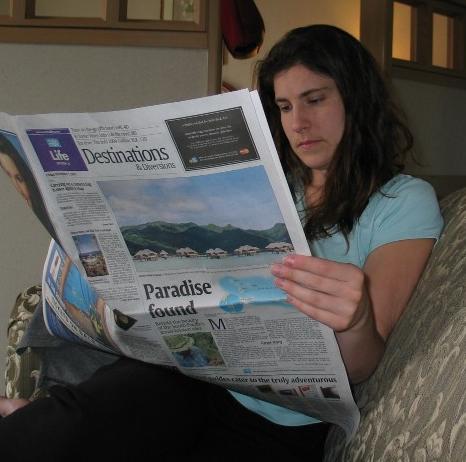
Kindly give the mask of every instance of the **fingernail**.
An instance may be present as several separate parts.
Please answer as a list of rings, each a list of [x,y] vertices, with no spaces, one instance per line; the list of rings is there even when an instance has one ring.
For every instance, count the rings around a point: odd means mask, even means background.
[[[283,258],[283,264],[285,264],[289,266],[292,266],[294,264],[295,260],[295,255],[288,255]]]

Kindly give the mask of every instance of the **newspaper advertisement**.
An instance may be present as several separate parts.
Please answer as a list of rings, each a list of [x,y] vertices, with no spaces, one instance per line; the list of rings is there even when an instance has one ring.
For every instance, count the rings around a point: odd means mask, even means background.
[[[257,93],[244,90],[193,100],[114,112],[0,117],[3,132],[11,139],[34,174],[44,223],[58,242],[51,242],[43,275],[44,317],[51,334],[154,364],[177,368],[183,373],[342,426],[350,438],[358,426],[359,416],[333,331],[287,304],[285,293],[275,286],[270,265],[292,252],[309,255],[309,248],[270,133]]]

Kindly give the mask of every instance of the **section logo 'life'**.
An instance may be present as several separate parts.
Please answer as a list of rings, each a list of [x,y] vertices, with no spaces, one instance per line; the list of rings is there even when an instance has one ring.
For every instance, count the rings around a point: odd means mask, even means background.
[[[45,172],[56,171],[87,171],[87,168],[75,143],[69,129],[32,129],[26,131],[34,148],[40,162]]]

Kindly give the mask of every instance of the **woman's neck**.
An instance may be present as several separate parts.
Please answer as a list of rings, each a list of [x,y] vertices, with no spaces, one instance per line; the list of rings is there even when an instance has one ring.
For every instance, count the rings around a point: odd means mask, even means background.
[[[317,205],[321,202],[326,178],[326,172],[317,170],[313,170],[312,175],[312,179],[306,189],[305,196],[306,205],[312,207]]]

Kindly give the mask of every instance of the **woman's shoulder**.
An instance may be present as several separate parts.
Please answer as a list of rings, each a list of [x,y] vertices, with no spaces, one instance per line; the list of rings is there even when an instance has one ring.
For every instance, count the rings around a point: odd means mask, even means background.
[[[382,236],[380,240],[384,240],[388,235],[396,240],[406,238],[416,238],[427,237],[438,238],[443,225],[443,221],[440,211],[438,202],[434,188],[427,182],[419,178],[404,174],[399,174],[387,182],[371,199],[365,212],[366,216],[374,225],[374,229]]]
[[[422,179],[405,174],[398,174],[382,186],[379,191],[372,196],[369,203],[371,209],[375,211],[381,212],[388,209],[408,208],[413,206],[417,207],[422,206],[432,207],[438,209],[438,202],[435,191],[431,184]]]
[[[435,191],[431,184],[424,180],[423,179],[406,174],[398,174],[391,179],[381,187],[380,192],[384,195],[389,196],[393,194],[398,195],[408,195],[413,193],[417,193],[423,195],[427,195],[436,199]]]

